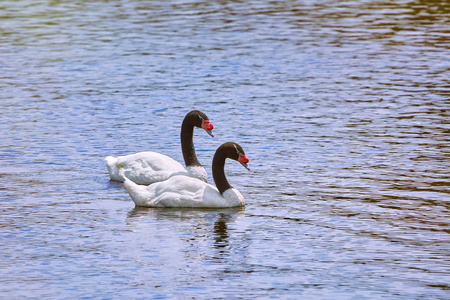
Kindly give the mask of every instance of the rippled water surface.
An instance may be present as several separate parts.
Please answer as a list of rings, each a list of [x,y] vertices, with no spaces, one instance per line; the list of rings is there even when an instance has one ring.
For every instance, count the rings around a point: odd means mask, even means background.
[[[210,298],[367,299],[450,299],[450,258],[449,215],[450,201],[450,5],[448,1],[322,1],[116,1],[22,1],[0,1],[0,194],[1,200],[0,297],[6,299],[135,298]],[[121,155],[147,150],[159,151],[182,162],[179,132],[183,116],[192,109],[204,110],[215,126],[215,139],[197,130],[193,136],[199,158],[209,173],[215,149],[226,140],[240,143],[250,159],[251,173],[230,160],[226,166],[228,180],[246,197],[246,209],[220,210],[136,209],[121,183],[109,181],[103,158],[108,155]]]

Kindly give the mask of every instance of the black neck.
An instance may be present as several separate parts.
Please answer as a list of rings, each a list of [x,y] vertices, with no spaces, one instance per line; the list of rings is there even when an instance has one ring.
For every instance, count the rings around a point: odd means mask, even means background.
[[[198,160],[195,152],[195,148],[193,142],[193,137],[194,125],[188,120],[185,119],[182,124],[181,133],[181,141],[182,151],[186,167],[193,166],[201,166],[200,162]]]
[[[233,187],[229,184],[229,183],[225,175],[224,169],[225,161],[227,157],[226,153],[223,152],[219,150],[215,153],[212,164],[212,168],[213,178],[217,188],[221,194],[228,189]]]

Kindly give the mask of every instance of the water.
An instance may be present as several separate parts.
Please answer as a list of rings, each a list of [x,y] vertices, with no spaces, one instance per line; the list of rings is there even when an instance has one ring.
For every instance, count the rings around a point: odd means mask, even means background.
[[[193,298],[378,299],[448,299],[450,295],[449,195],[450,89],[450,6],[447,1],[242,1],[22,1],[0,2],[0,133],[0,189],[1,205],[0,296],[5,299],[146,298]],[[241,144],[250,160],[251,173],[232,161],[226,165],[229,182],[243,193],[247,203],[245,209],[224,210],[136,209],[121,183],[110,182],[102,158],[148,150],[165,153],[182,162],[179,135],[182,117],[192,109],[204,110],[215,126],[215,139],[197,130],[194,137],[199,159],[209,172],[215,148],[227,140]]]

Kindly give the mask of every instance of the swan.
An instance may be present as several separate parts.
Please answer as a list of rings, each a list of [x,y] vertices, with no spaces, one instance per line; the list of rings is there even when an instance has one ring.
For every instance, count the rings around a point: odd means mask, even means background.
[[[186,115],[182,123],[181,132],[181,144],[186,170],[181,164],[170,157],[156,152],[148,151],[118,157],[108,156],[105,158],[107,167],[111,180],[120,181],[124,182],[124,174],[129,179],[137,183],[146,185],[166,180],[171,176],[175,174],[185,174],[202,180],[207,182],[207,174],[204,168],[199,162],[195,153],[195,148],[193,142],[193,135],[194,127],[203,128],[210,136],[214,137],[212,131],[214,126],[203,112],[197,110],[193,110]]]
[[[136,206],[153,207],[176,207],[199,208],[222,208],[244,206],[245,202],[241,193],[230,185],[226,178],[224,171],[225,159],[229,158],[240,162],[246,169],[250,170],[247,164],[249,160],[246,156],[241,146],[235,143],[228,142],[221,145],[216,151],[213,160],[212,166],[213,178],[216,184],[217,188],[212,185],[195,178],[182,175],[176,175],[171,177],[165,181],[159,182],[148,186],[136,184],[125,176],[125,186],[129,194]]]

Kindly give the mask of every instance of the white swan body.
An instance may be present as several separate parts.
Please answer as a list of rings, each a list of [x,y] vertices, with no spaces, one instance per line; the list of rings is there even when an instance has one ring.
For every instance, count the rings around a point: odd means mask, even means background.
[[[242,165],[248,169],[247,165],[248,159],[245,155],[243,150],[238,144],[232,143],[225,143],[218,148],[213,159],[213,175],[217,188],[212,185],[198,179],[184,175],[174,175],[165,181],[155,183],[148,186],[136,184],[125,175],[125,186],[129,194],[136,206],[155,207],[177,207],[200,208],[222,208],[244,206],[245,204],[244,198],[241,193],[230,185],[227,180],[224,171],[224,166],[226,158],[230,158],[239,161]]]
[[[197,178],[207,183],[208,175],[197,159],[193,142],[193,133],[194,127],[199,127],[204,129],[209,135],[213,136],[212,132],[213,126],[209,121],[207,116],[200,111],[195,110],[188,113],[184,118],[181,130],[181,143],[184,158],[187,170],[181,164],[170,157],[156,152],[149,151],[118,157],[109,156],[105,157],[107,169],[112,180],[121,181],[125,181],[123,174],[135,183],[146,185],[166,180],[171,176],[183,174]]]
[[[172,177],[165,181],[156,183],[148,186],[139,185],[126,178],[125,181],[125,186],[129,194],[136,206],[153,207],[175,207],[198,208],[222,208],[244,206],[245,202],[241,193],[234,188],[229,188],[222,194],[212,185],[195,178],[181,175],[177,175]]]
[[[118,181],[124,181],[123,174],[135,183],[142,184],[150,184],[166,180],[174,173],[181,174],[192,175],[202,180],[207,180],[207,175],[203,167],[203,175],[200,170],[195,173],[190,173],[178,162],[168,156],[154,152],[148,151],[124,156],[118,156],[117,158],[110,156],[105,158],[108,171],[110,175],[111,179]]]

